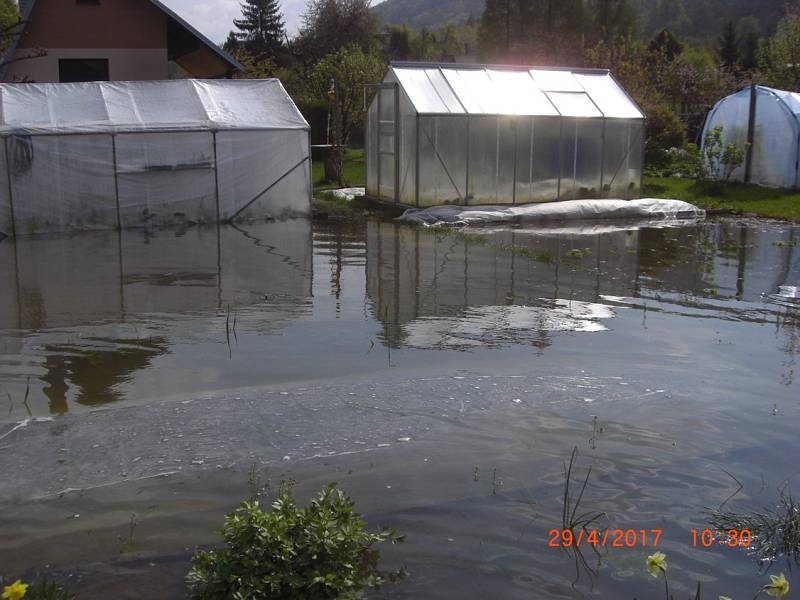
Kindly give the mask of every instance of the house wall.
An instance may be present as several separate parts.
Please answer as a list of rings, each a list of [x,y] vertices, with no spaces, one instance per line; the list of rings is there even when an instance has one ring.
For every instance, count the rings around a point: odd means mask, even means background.
[[[167,16],[147,0],[100,0],[98,5],[77,4],[75,0],[37,0],[24,33],[18,44],[18,48],[167,48]]]
[[[47,48],[47,56],[12,63],[7,69],[5,80],[9,82],[26,80],[37,82],[59,82],[59,58],[79,58],[83,59],[104,58],[109,60],[109,79],[122,81],[169,79],[167,48],[161,48]],[[30,54],[30,48],[16,51],[15,57]]]
[[[6,82],[25,79],[41,82],[59,82],[58,59],[63,58],[107,58],[109,62],[109,77],[113,80],[168,79],[167,16],[147,0],[100,0],[99,4],[77,4],[75,0],[37,0],[30,16],[30,21],[20,39],[14,58],[29,55],[36,48],[47,50],[47,56],[13,63],[9,66],[5,78]]]

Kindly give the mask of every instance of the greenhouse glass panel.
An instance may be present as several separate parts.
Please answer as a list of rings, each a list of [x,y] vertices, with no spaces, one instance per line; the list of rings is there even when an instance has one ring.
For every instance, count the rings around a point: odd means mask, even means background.
[[[584,88],[571,72],[562,70],[548,70],[532,69],[529,72],[540,89],[544,91],[567,92],[583,92]]]
[[[604,158],[603,167],[603,197],[621,198],[626,196],[629,180],[628,174],[631,162],[631,155],[630,122],[619,120],[607,120],[606,125]]]
[[[495,117],[473,117],[470,122],[469,159],[469,204],[513,204],[514,183],[514,154],[515,144],[514,123],[511,119]]]
[[[417,180],[416,167],[416,151],[417,147],[416,130],[417,116],[412,103],[403,90],[400,91],[400,122],[399,126],[400,142],[400,158],[399,162],[400,172],[400,185],[399,202],[408,205],[416,205],[416,184]]]
[[[377,102],[372,102],[369,107],[367,117],[367,129],[365,137],[365,156],[367,175],[367,182],[366,191],[370,196],[378,197],[378,171],[377,162],[378,150]]]
[[[442,204],[464,204],[467,162],[466,161],[467,136],[466,131],[466,119],[459,117],[429,117],[420,119],[420,206],[430,206]]]
[[[399,124],[390,123],[389,114],[378,122],[368,114],[367,127],[376,127],[388,138],[374,150],[382,156],[391,156],[390,141],[399,135],[399,197],[402,204],[426,206],[459,203],[471,205],[541,202],[580,197],[610,195],[611,190],[627,196],[640,185],[642,165],[641,137],[645,117],[606,69],[551,69],[526,67],[415,63],[392,63],[383,82],[399,84],[400,109]],[[380,97],[381,112],[385,111],[383,96]]]
[[[444,74],[447,80],[466,109],[471,114],[502,114],[502,103],[499,99],[491,80],[485,70],[461,70],[445,69]]]
[[[558,198],[559,184],[560,159],[559,148],[561,137],[561,128],[562,120],[558,118],[541,118],[534,119],[533,166],[532,194],[531,201],[536,202],[551,201]]]
[[[553,103],[561,115],[565,117],[576,117],[595,118],[603,116],[587,94],[583,92],[548,92],[547,96]]]
[[[582,198],[599,198],[602,189],[601,174],[603,162],[603,120],[597,119],[586,119],[577,121],[577,148],[575,178],[575,183],[578,189],[578,196]]]
[[[527,72],[494,70],[488,70],[487,72],[494,84],[493,88],[497,97],[498,114],[534,116],[534,115],[557,116],[558,112],[542,90],[537,87],[533,80]]]
[[[398,80],[403,89],[419,112],[428,113],[463,113],[464,110],[459,101],[450,88],[442,73],[439,69],[396,69],[395,72]]]
[[[576,78],[581,84],[605,117],[617,119],[643,119],[642,113],[629,97],[618,85],[610,75],[598,75],[576,74]]]

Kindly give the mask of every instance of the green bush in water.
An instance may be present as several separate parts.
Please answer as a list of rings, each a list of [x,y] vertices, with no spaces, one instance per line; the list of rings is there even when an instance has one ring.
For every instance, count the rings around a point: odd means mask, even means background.
[[[187,582],[194,598],[204,600],[229,599],[238,600],[359,598],[366,587],[377,588],[387,580],[393,582],[406,576],[404,571],[385,573],[378,570],[379,552],[372,546],[387,541],[393,543],[403,541],[393,530],[384,529],[376,535],[365,531],[365,522],[354,510],[354,503],[332,483],[312,500],[307,508],[297,507],[290,491],[284,491],[268,510],[263,510],[257,501],[245,501],[233,512],[227,515],[221,532],[225,541],[224,549],[197,552],[192,559],[192,568],[187,577]]]

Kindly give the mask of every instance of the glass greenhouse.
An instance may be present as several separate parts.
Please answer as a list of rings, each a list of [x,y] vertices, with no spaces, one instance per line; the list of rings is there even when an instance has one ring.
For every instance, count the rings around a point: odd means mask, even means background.
[[[584,198],[630,198],[639,195],[643,172],[645,115],[607,70],[518,67],[448,64],[392,63],[382,83],[367,87],[376,90],[368,109],[366,154],[367,160],[367,194],[374,198],[410,206],[515,204]]]

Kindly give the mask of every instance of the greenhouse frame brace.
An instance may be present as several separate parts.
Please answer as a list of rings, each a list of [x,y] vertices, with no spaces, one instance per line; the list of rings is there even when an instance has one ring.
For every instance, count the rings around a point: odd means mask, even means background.
[[[0,236],[70,231],[198,225],[260,219],[276,219],[310,214],[311,186],[308,124],[277,79],[260,80],[184,80],[50,84],[0,84],[0,169],[4,174],[0,182]]]
[[[368,197],[409,206],[519,204],[581,198],[630,198],[639,196],[643,180],[645,115],[608,70],[421,63],[392,63],[382,83],[366,86],[365,93],[374,92],[367,111],[366,157]]]

